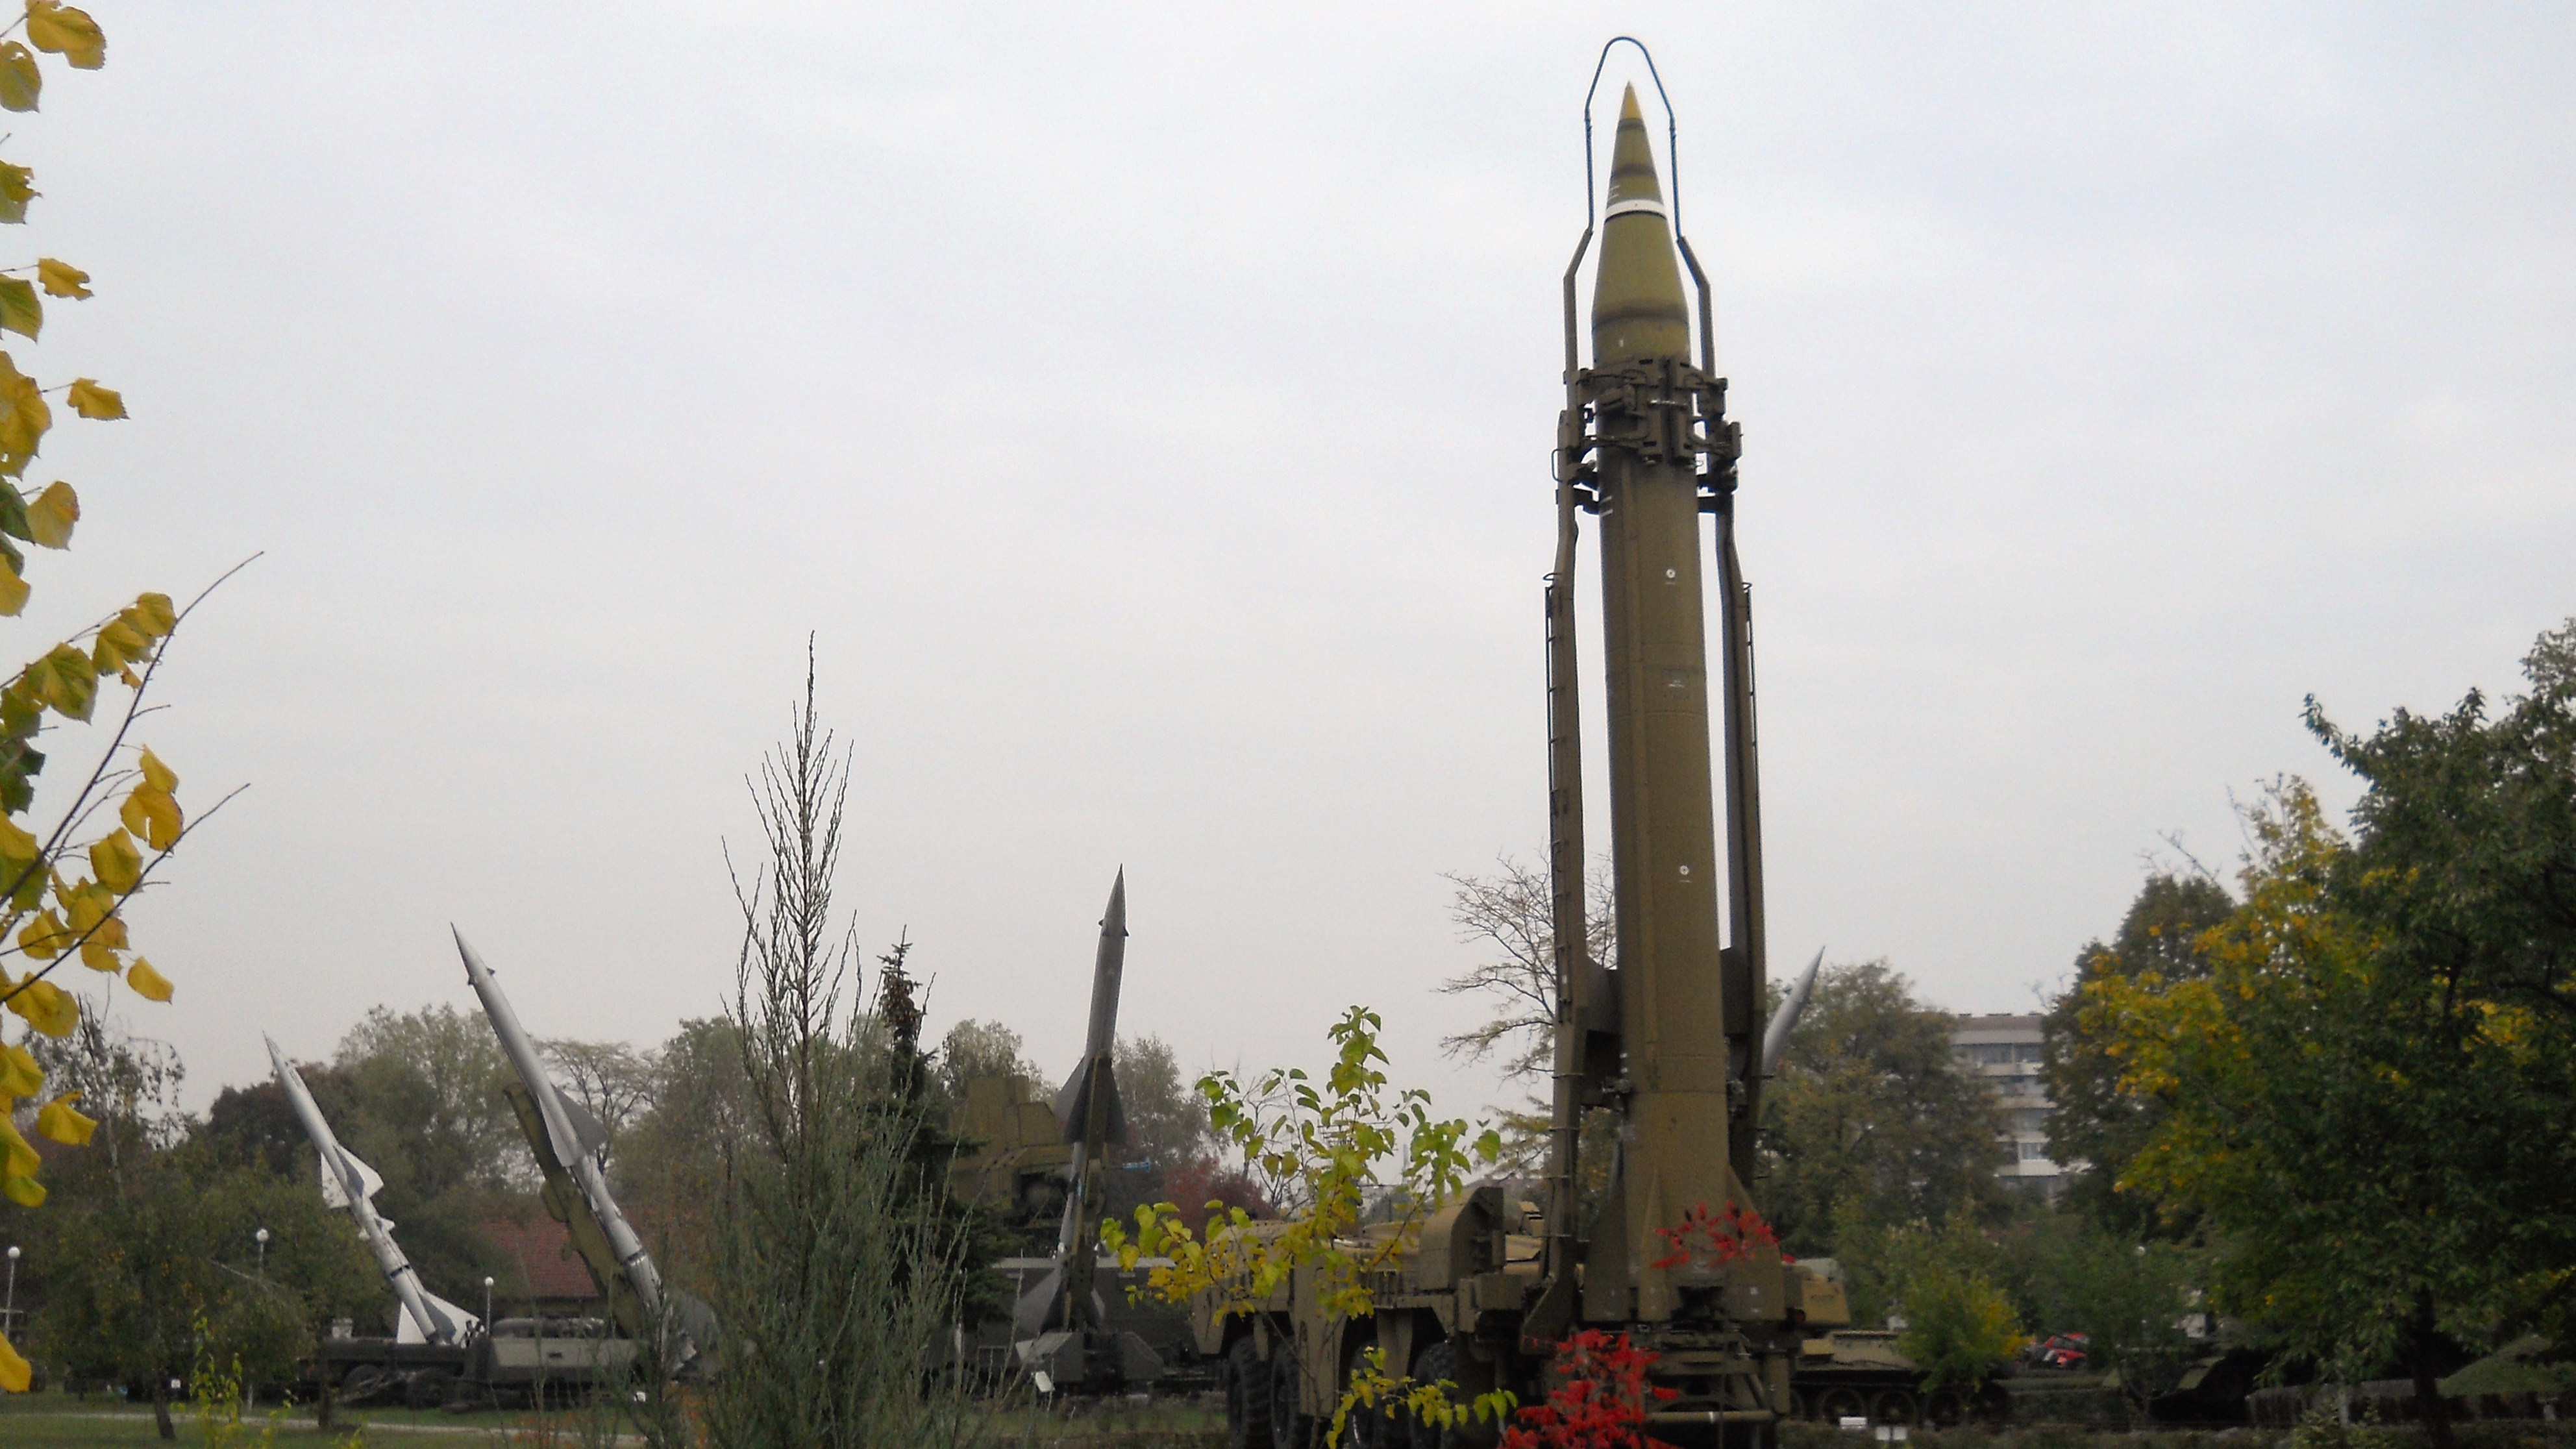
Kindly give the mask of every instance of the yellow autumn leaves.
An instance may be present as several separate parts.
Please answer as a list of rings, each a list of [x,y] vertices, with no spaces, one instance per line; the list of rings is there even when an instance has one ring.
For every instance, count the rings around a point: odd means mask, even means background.
[[[30,595],[24,557],[10,539],[58,549],[67,546],[79,512],[77,496],[68,484],[56,482],[31,499],[18,486],[54,420],[46,389],[20,371],[11,355],[0,351],[0,615],[17,616]],[[98,26],[85,12],[47,0],[26,0],[24,24],[28,41],[0,42],[0,107],[18,111],[36,110],[43,80],[34,52],[58,53],[75,68],[96,69],[104,64],[105,40]],[[45,324],[43,296],[76,300],[92,296],[89,273],[60,259],[41,258],[31,265],[0,271],[0,329],[35,340]],[[79,378],[59,388],[74,414],[92,420],[119,420],[127,415],[121,395],[90,378]],[[34,191],[31,170],[0,161],[0,223],[23,223]]]
[[[124,959],[132,946],[119,908],[142,884],[148,870],[143,852],[163,853],[175,846],[184,831],[184,817],[176,798],[177,774],[145,748],[119,810],[120,826],[86,847],[91,875],[74,879],[61,870],[62,851],[49,856],[44,844],[13,821],[0,819],[0,877],[11,883],[5,914],[0,914],[0,933],[15,928],[14,949],[32,961],[49,962],[72,956],[93,971],[122,975],[129,987],[146,999],[165,1003],[173,996],[173,985],[144,958]],[[34,972],[22,981],[0,968],[0,993],[7,993],[7,1009],[26,1020],[31,1029],[56,1038],[67,1034],[78,1022],[77,999]]]
[[[0,1196],[27,1208],[41,1205],[47,1192],[38,1180],[41,1158],[16,1125],[17,1102],[40,1094],[43,1084],[42,1072],[33,1055],[21,1046],[0,1045]],[[98,1123],[76,1109],[80,1093],[64,1093],[37,1109],[35,1125],[39,1136],[70,1146],[85,1146]]]
[[[34,1033],[60,1038],[81,1019],[77,999],[46,976],[70,956],[96,972],[120,974],[137,994],[164,1003],[173,995],[169,981],[131,950],[120,908],[151,870],[145,856],[174,848],[186,829],[175,794],[177,775],[147,749],[131,772],[115,773],[115,752],[90,775],[61,824],[42,840],[18,821],[33,803],[33,781],[46,759],[33,745],[48,713],[72,722],[89,719],[102,675],[141,689],[135,670],[176,627],[177,615],[166,595],[146,594],[84,636],[52,647],[0,687],[0,942],[0,957],[15,952],[38,964],[23,975],[0,965],[0,1002]],[[82,510],[72,485],[57,480],[31,496],[20,485],[54,419],[47,391],[0,351],[0,616],[18,616],[31,594],[19,541],[54,550],[68,547]],[[36,53],[58,55],[76,71],[104,66],[106,39],[91,15],[55,0],[24,0],[24,40],[0,39],[0,109],[32,113],[41,99],[43,75]],[[40,1098],[45,1077],[32,1052],[0,1036],[0,1196],[31,1209],[44,1201],[40,1158],[18,1125],[19,1105]],[[0,329],[36,341],[45,323],[44,297],[79,301],[93,295],[87,272],[57,258],[40,258],[31,265],[0,269]],[[86,1144],[97,1123],[77,1110],[77,1093],[63,1093],[35,1109],[37,1135],[72,1147]],[[76,416],[99,421],[126,417],[123,399],[92,378],[79,378],[56,389]],[[30,169],[0,160],[0,224],[22,224],[36,192]],[[110,791],[122,786],[117,828],[82,847],[72,838]],[[0,1391],[24,1392],[32,1377],[26,1360],[0,1336]],[[62,867],[84,855],[90,872],[75,879]]]

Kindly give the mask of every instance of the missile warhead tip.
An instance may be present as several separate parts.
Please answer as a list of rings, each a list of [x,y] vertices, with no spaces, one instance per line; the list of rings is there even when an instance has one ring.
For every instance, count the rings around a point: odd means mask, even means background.
[[[451,932],[457,945],[470,982],[482,975],[488,974],[488,968],[484,967],[478,956],[462,935],[460,930],[451,923]]]
[[[1123,864],[1117,872],[1106,912],[1101,923],[1104,934],[1114,933],[1121,936],[1126,935]]]
[[[1648,135],[1632,84],[1625,93],[1616,134],[1602,226],[1602,247],[1593,305],[1594,366],[1601,367],[1650,357],[1690,355],[1688,311],[1675,255],[1669,215],[1656,171]]]

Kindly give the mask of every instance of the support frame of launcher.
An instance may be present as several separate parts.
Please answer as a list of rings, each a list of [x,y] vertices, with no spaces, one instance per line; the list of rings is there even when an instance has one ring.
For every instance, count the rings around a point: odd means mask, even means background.
[[[1594,213],[1592,103],[1613,48],[1633,44],[1666,111],[1668,162],[1678,131],[1646,47],[1623,36],[1605,46],[1584,105],[1587,225],[1563,280],[1566,402],[1553,455],[1558,546],[1545,594],[1550,856],[1558,1014],[1544,1202],[1515,1201],[1489,1184],[1441,1207],[1391,1269],[1372,1275],[1373,1312],[1348,1318],[1325,1312],[1306,1272],[1260,1303],[1201,1301],[1192,1315],[1197,1351],[1224,1359],[1231,1443],[1297,1449],[1315,1439],[1371,1348],[1391,1373],[1454,1384],[1460,1401],[1501,1388],[1537,1403],[1559,1344],[1581,1329],[1603,1329],[1652,1354],[1648,1427],[1660,1439],[1757,1449],[1795,1409],[1791,1384],[1812,1296],[1818,1309],[1840,1309],[1830,1284],[1790,1270],[1751,1199],[1763,1077],[1765,955],[1750,597],[1737,558],[1735,503],[1740,430],[1724,416],[1725,380],[1716,373],[1709,283],[1662,191],[1633,85],[1623,99],[1605,200]],[[1575,611],[1579,532],[1584,515],[1597,519],[1618,963],[1614,970],[1587,954],[1582,744]],[[1598,236],[1589,368],[1581,364],[1577,275]],[[1374,1418],[1355,1427],[1364,1442],[1441,1442],[1426,1426]],[[1718,688],[1709,681],[1703,557],[1716,568]],[[1584,1119],[1607,1113],[1606,1163],[1584,1162]],[[1450,1443],[1493,1443],[1491,1422],[1447,1431]],[[1676,253],[1696,286],[1697,351],[1681,278]],[[1586,1203],[1587,1175],[1607,1185]]]

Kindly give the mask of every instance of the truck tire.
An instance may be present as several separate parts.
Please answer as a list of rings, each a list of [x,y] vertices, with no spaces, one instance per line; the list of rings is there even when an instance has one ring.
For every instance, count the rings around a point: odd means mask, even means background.
[[[1270,1362],[1270,1430],[1273,1449],[1311,1449],[1315,1420],[1304,1411],[1301,1400],[1302,1368],[1292,1343],[1283,1341],[1274,1349]]]
[[[1260,1357],[1254,1337],[1247,1335],[1236,1342],[1226,1355],[1226,1419],[1229,1449],[1270,1449],[1270,1388],[1268,1366]]]
[[[1355,1402],[1350,1407],[1341,1437],[1335,1441],[1335,1449],[1411,1449],[1413,1424],[1410,1416],[1400,1403],[1381,1401],[1377,1406],[1365,1406]],[[1354,1375],[1361,1365],[1354,1363]]]
[[[1457,1376],[1456,1349],[1454,1342],[1444,1340],[1426,1347],[1416,1355],[1411,1377],[1418,1383],[1429,1385],[1446,1380],[1454,1382]],[[1409,1440],[1405,1441],[1406,1449],[1448,1449],[1455,1436],[1422,1419],[1408,1416]]]

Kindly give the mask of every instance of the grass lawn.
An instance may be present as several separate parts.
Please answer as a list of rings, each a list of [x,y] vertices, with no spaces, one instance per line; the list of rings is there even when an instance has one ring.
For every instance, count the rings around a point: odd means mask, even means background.
[[[245,1449],[267,1443],[283,1446],[371,1445],[437,1449],[481,1449],[485,1446],[582,1449],[579,1414],[538,1416],[524,1411],[468,1414],[392,1409],[342,1410],[337,1428],[327,1433],[316,1429],[308,1411],[296,1410],[271,1420],[263,1410],[209,1441],[188,1404],[173,1406],[179,1445],[225,1444]],[[1222,1412],[1211,1403],[1167,1400],[1149,1404],[1091,1403],[1035,1409],[1025,1405],[994,1405],[976,1428],[974,1440],[993,1449],[1212,1449],[1224,1443]],[[87,1403],[62,1394],[0,1396],[0,1445],[7,1449],[91,1449],[95,1446],[139,1446],[159,1443],[152,1413],[94,1395]]]
[[[317,1430],[308,1410],[289,1411],[272,1421],[265,1411],[252,1414],[227,1436],[219,1432],[213,1441],[249,1449],[266,1441],[280,1445],[313,1446],[349,1444],[431,1446],[476,1449],[484,1445],[577,1445],[581,1441],[563,1417],[513,1413],[447,1414],[441,1411],[343,1410],[333,1431]],[[113,1400],[94,1396],[85,1403],[64,1394],[0,1396],[0,1444],[10,1449],[89,1449],[93,1446],[147,1445],[160,1443],[151,1410],[123,1407]],[[189,1405],[174,1405],[173,1418],[181,1445],[209,1443]],[[274,1438],[263,1441],[274,1423]]]

